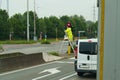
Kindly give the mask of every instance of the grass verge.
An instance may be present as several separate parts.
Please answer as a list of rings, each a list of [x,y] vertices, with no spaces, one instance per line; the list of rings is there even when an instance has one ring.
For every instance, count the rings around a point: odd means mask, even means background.
[[[55,52],[51,52],[47,53],[55,56],[59,56],[59,53]]]

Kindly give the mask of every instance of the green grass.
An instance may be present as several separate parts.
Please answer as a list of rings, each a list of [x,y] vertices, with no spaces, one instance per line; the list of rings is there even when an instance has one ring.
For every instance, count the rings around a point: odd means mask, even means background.
[[[47,38],[46,40],[50,42],[50,43],[54,42],[58,42],[60,40],[56,40],[56,38]],[[39,40],[41,41],[45,41],[45,39],[41,39],[43,40]]]
[[[56,39],[54,38],[50,39],[52,38],[48,39],[45,41],[45,39],[35,41],[33,40],[28,41],[26,40],[10,40],[0,41],[0,44],[31,44],[39,42],[45,43],[44,42],[47,44],[50,44],[52,42],[56,42]]]
[[[32,44],[37,42],[38,41],[29,40],[31,41],[21,40],[13,40],[9,41],[11,40],[8,40],[4,41],[0,41],[0,44]]]
[[[59,56],[59,53],[55,52],[51,52],[47,53],[55,56]]]
[[[42,44],[50,44],[50,41],[46,40],[42,40],[41,43]]]
[[[49,38],[51,39],[47,39],[51,42],[58,42],[60,40],[55,41],[57,40],[54,38]]]

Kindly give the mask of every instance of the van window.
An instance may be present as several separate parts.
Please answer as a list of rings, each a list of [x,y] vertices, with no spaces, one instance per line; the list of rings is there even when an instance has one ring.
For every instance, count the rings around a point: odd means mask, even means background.
[[[80,42],[79,47],[79,53],[84,54],[96,55],[97,53],[97,42]]]

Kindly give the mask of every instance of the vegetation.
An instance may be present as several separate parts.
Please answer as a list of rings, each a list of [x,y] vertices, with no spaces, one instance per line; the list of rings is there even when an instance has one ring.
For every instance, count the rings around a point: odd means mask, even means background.
[[[70,16],[65,15],[58,18],[58,17],[53,16],[41,18],[38,18],[37,14],[35,15],[36,23],[36,35],[39,40],[40,36],[40,33],[44,39],[45,34],[46,36],[47,34],[47,38],[56,38],[57,35],[57,38],[60,38],[64,36],[64,27],[65,25],[69,20],[72,24],[72,29],[74,37],[78,36],[78,31],[85,31],[85,33],[83,34],[81,34],[81,36],[86,37],[95,37],[96,35],[98,22],[86,21],[84,17],[82,15],[80,16],[76,15]],[[27,16],[27,12],[23,13],[25,14],[19,14],[21,13],[16,14],[11,17],[10,18],[6,10],[4,10],[0,9],[0,40],[11,40],[9,39],[16,40],[25,40],[27,36],[27,29],[26,31],[27,22],[26,18]],[[33,16],[34,12],[33,11],[29,11],[29,19],[30,23],[29,30],[30,36],[30,40],[33,40],[34,32],[34,14]]]
[[[48,53],[55,56],[59,56],[59,53],[55,52],[50,52]]]
[[[36,41],[30,40],[29,42],[25,40],[13,40],[9,41],[11,40],[8,40],[4,41],[0,41],[0,44],[30,44],[38,42]]]
[[[42,44],[50,44],[50,41],[46,40],[42,40],[41,43]]]

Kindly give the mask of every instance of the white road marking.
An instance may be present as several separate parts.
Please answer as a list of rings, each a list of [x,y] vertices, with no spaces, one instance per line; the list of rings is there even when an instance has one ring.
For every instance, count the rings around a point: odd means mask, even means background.
[[[22,69],[12,71],[3,73],[0,74],[0,76],[2,76],[15,73],[22,71],[23,71],[35,68],[40,67],[42,66],[51,64],[56,63],[63,63],[65,62],[53,61],[55,62],[51,62],[42,64],[35,66],[30,67]],[[66,62],[69,63],[73,63],[71,62]]]
[[[18,72],[27,70],[35,68],[42,66],[52,64],[57,62],[51,62],[49,63],[42,64],[35,66],[31,67],[22,69],[12,71],[0,74],[0,76],[2,76],[15,73]]]
[[[47,76],[54,75],[52,74],[48,74],[40,77],[38,77],[31,80],[36,80],[47,77]]]
[[[52,74],[57,73],[62,71],[56,69],[61,68],[59,67],[55,67],[57,68],[46,69],[39,73],[37,74],[45,73],[46,72],[50,72]]]
[[[31,80],[36,80],[44,78],[57,73],[61,72],[62,71],[56,69],[60,67],[55,67],[57,68],[53,68],[44,70],[41,72],[39,74],[47,72],[49,72],[51,73],[40,77],[38,77]]]
[[[74,73],[74,74],[69,75],[58,80],[64,80],[73,76],[77,74],[78,73]]]

